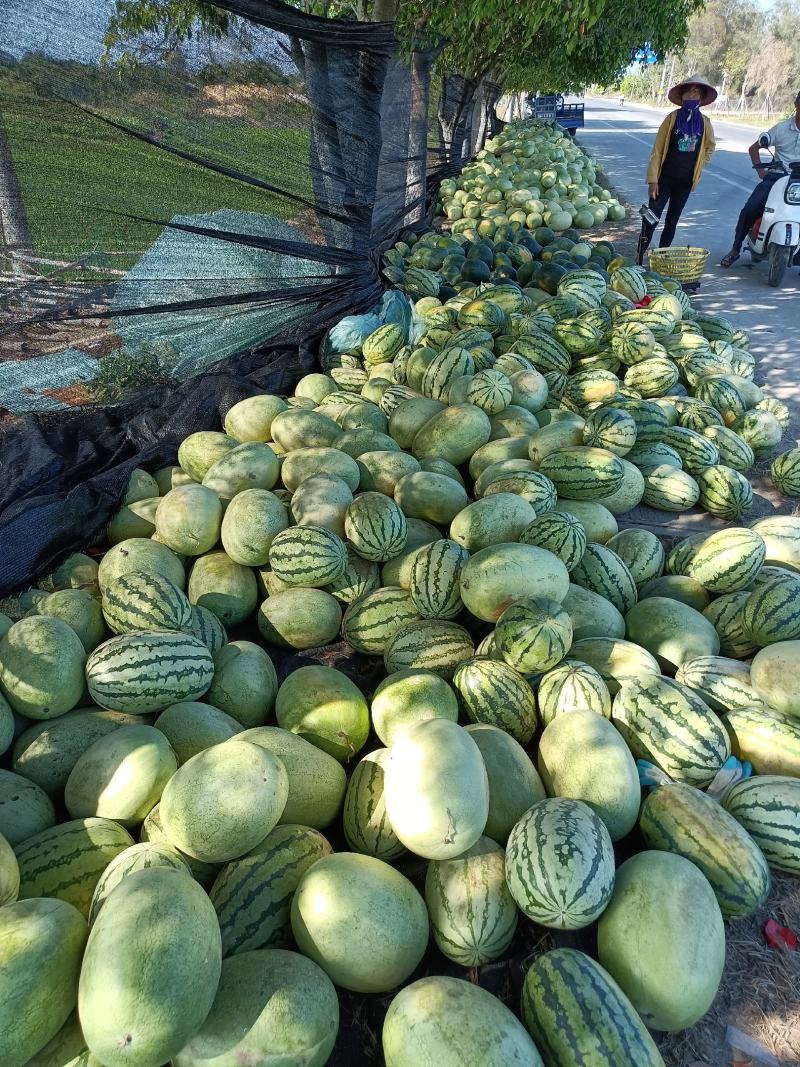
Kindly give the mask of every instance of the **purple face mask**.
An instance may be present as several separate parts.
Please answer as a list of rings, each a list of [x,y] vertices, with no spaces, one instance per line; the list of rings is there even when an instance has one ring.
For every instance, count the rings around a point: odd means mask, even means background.
[[[682,135],[689,136],[698,137],[702,135],[704,128],[703,118],[700,112],[700,100],[684,100],[677,117],[677,126],[679,131]]]

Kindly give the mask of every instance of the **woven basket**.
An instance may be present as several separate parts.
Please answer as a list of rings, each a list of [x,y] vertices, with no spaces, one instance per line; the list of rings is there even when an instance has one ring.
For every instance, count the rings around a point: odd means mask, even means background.
[[[650,269],[659,273],[673,278],[680,282],[691,283],[699,281],[702,275],[709,253],[706,249],[690,246],[679,246],[650,250],[648,256]]]

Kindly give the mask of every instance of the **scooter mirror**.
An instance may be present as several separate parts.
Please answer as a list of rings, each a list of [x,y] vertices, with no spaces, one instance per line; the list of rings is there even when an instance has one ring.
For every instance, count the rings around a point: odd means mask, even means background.
[[[770,144],[769,136],[765,133],[760,135],[758,143],[760,148],[768,148]]]

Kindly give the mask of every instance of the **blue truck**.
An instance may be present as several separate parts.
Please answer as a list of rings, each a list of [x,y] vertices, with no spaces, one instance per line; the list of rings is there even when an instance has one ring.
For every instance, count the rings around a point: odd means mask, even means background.
[[[565,104],[564,95],[558,94],[528,97],[528,107],[529,115],[538,121],[559,123],[572,137],[575,130],[584,126],[584,103]]]

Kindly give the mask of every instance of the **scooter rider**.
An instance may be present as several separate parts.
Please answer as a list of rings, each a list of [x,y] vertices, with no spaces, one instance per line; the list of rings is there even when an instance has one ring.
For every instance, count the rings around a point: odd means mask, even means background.
[[[785,174],[778,168],[770,169],[761,163],[759,142],[757,139],[748,149],[751,160],[761,180],[751,194],[739,215],[732,248],[720,261],[721,266],[727,268],[738,260],[744,240],[753,225],[762,215],[773,183]],[[789,163],[800,161],[800,91],[794,100],[795,114],[775,125],[767,132],[769,146],[774,149],[776,161],[782,162],[788,171]]]

